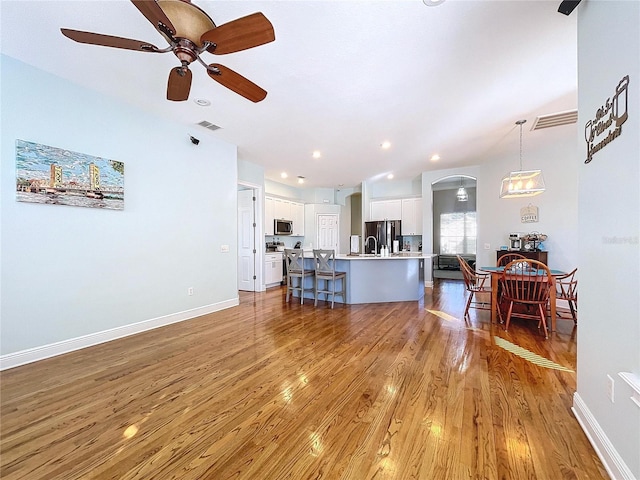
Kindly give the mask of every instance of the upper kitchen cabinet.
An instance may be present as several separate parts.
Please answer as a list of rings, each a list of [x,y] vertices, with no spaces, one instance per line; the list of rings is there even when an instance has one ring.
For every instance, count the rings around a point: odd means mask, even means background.
[[[293,231],[292,236],[304,236],[304,219],[304,204],[283,199],[265,196],[265,208],[264,229],[265,235],[274,235],[274,219],[292,220],[293,224]]]
[[[265,197],[265,205],[264,228],[264,235],[274,235],[274,229],[275,209],[275,199],[270,197]]]
[[[292,202],[290,206],[291,208],[291,219],[293,222],[293,236],[304,236],[305,232],[304,223],[305,219],[304,212],[304,204]]]
[[[280,219],[288,220],[292,220],[291,209],[291,201],[276,198],[274,199],[275,211],[275,218]]]
[[[401,235],[422,235],[422,216],[423,212],[422,205],[422,198],[407,198],[401,200],[402,211],[401,222]]]
[[[395,220],[402,219],[402,203],[400,199],[395,199],[391,200],[376,200],[370,202],[370,221],[391,220]]]

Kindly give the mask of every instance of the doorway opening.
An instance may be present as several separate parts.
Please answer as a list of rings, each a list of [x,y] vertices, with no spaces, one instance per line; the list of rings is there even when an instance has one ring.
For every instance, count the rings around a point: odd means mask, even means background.
[[[433,278],[463,279],[458,263],[457,255],[464,257],[471,265],[475,265],[477,246],[476,197],[476,178],[465,175],[452,175],[439,180],[432,184],[433,198],[433,252],[438,254],[434,261]]]
[[[263,263],[262,249],[258,248],[258,240],[262,234],[260,227],[263,222],[258,222],[260,207],[259,199],[261,191],[259,187],[247,184],[239,184],[237,195],[237,250],[238,254],[237,263],[237,286],[238,290],[255,292],[263,290],[262,283],[262,270],[259,266]]]

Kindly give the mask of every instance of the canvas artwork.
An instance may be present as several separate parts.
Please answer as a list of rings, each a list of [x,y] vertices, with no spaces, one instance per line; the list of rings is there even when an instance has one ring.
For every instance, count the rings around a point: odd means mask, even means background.
[[[16,139],[16,178],[17,200],[23,202],[77,206],[120,210],[124,210],[124,162],[111,160],[49,146]]]

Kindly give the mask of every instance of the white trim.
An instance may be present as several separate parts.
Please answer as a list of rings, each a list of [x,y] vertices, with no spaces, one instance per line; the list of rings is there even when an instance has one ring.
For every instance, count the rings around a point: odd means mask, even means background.
[[[636,478],[617,451],[600,426],[595,418],[577,392],[575,392],[573,398],[574,400],[572,410],[577,420],[604,466],[611,479],[620,480],[636,480]]]
[[[216,303],[188,310],[111,329],[46,345],[32,348],[0,356],[0,371],[89,347],[171,324],[187,320],[239,305],[239,296],[231,299]]]
[[[632,388],[633,392],[630,398],[636,405],[636,406],[640,407],[640,376],[634,374],[630,372],[619,372],[618,375]]]

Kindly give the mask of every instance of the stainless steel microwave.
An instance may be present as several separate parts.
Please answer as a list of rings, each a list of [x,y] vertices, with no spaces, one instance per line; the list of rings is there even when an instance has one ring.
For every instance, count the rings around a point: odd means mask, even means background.
[[[275,219],[274,222],[274,235],[293,235],[293,223],[291,220]]]

